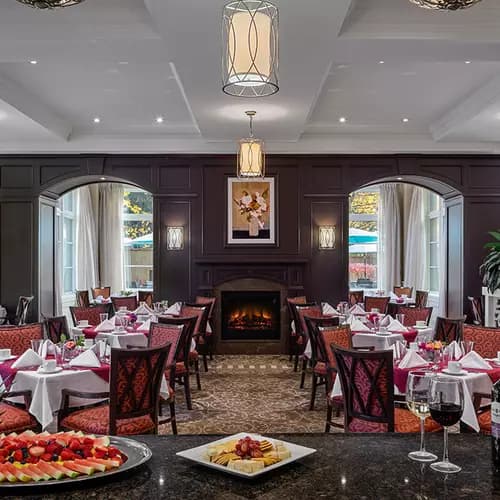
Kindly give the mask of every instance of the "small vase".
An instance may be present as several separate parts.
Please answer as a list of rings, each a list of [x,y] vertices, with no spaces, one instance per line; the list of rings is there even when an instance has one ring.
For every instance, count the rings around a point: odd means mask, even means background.
[[[259,225],[258,221],[256,217],[252,217],[249,222],[249,236],[252,237],[257,237],[259,234]]]

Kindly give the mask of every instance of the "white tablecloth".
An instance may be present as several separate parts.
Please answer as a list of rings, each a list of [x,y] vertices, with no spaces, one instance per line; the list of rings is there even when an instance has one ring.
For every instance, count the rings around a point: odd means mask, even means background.
[[[143,333],[121,333],[99,332],[95,338],[96,341],[101,340],[107,340],[108,344],[113,348],[127,348],[127,346],[143,347],[147,347],[148,339]]]
[[[388,335],[379,335],[372,333],[355,333],[352,337],[352,341],[353,347],[359,348],[360,347],[372,347],[376,350],[387,350],[392,345],[399,341],[405,343],[404,337],[400,334],[396,333],[392,333]]]

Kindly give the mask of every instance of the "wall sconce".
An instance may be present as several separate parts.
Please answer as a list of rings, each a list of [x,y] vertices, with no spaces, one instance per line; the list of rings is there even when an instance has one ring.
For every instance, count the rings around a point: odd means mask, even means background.
[[[184,228],[180,226],[167,226],[167,250],[182,250],[184,246]]]
[[[319,250],[335,249],[335,226],[319,226]]]

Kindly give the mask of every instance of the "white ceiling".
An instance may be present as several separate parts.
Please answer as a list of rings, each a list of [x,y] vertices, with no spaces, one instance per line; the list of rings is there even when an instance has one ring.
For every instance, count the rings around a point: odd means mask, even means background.
[[[229,97],[221,92],[221,11],[226,0],[86,0],[80,5],[56,11],[36,11],[13,0],[0,0],[0,152],[233,152],[235,140],[248,132],[246,109],[256,109],[255,133],[266,140],[268,152],[500,152],[500,1],[486,0],[468,10],[448,13],[424,10],[403,0],[274,0],[280,10],[280,93],[258,100]],[[165,118],[162,124],[155,123],[158,116]]]

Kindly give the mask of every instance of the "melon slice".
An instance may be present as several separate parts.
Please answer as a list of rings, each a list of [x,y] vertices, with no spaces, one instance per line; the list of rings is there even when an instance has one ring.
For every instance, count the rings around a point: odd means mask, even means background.
[[[5,463],[4,465],[10,473],[11,474],[18,480],[22,482],[27,482],[31,481],[32,477],[25,472],[24,473],[24,469],[19,469],[17,468],[13,465],[9,463]],[[15,481],[12,481],[8,478],[9,481],[13,482]]]
[[[17,482],[16,476],[12,474],[12,473],[8,467],[6,467],[6,464],[0,464],[0,472],[5,478],[8,482]]]
[[[44,480],[48,480],[52,478],[51,477],[50,475],[42,471],[37,465],[33,464],[29,464],[24,466],[22,470],[31,476],[32,479],[36,481]]]
[[[108,447],[110,444],[110,440],[109,436],[101,436],[99,437],[94,439],[94,446],[101,446]],[[91,436],[86,436],[89,437]]]
[[[103,472],[106,470],[106,465],[105,465],[99,462],[92,458],[87,458],[89,459],[78,459],[74,460],[75,463],[81,465],[85,466],[92,467],[98,471]]]
[[[37,466],[39,470],[55,479],[61,479],[66,474],[58,468],[53,466],[54,464],[48,463],[50,462],[40,461],[37,465]],[[73,471],[68,471],[71,472],[75,472]]]
[[[79,472],[73,470],[66,467],[61,463],[57,462],[54,462],[50,464],[51,466],[59,471],[63,474],[68,477],[73,478],[77,477],[79,474]]]
[[[63,463],[64,467],[82,474],[91,475],[95,472],[95,468],[91,466],[82,465],[77,463],[74,461],[66,461],[64,462]]]
[[[104,459],[92,458],[93,461],[102,464],[106,466],[106,469],[110,469],[119,467],[121,464],[120,460],[114,459]]]

